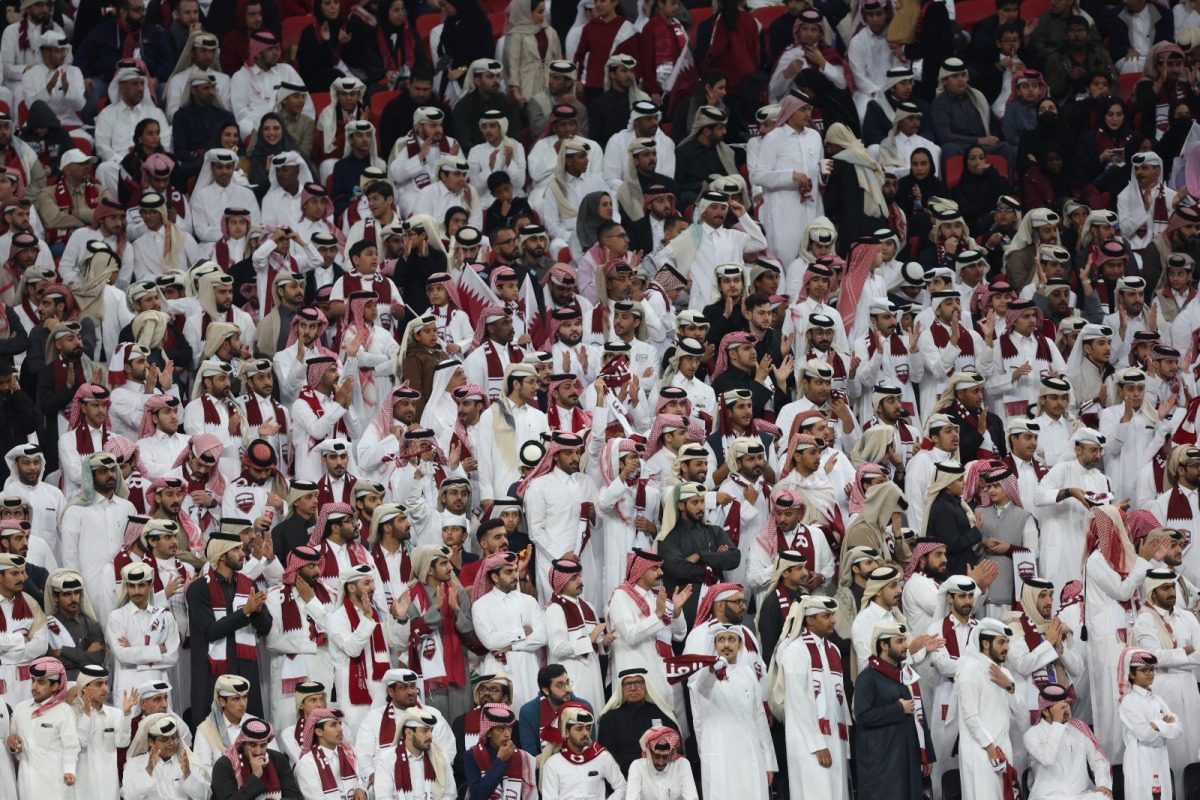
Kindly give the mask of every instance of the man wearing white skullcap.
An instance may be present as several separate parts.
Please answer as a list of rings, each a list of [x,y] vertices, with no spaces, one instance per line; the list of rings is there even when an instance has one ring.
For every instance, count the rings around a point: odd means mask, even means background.
[[[105,635],[114,652],[113,690],[119,695],[150,679],[166,681],[170,670],[177,665],[180,655],[181,637],[177,623],[170,610],[154,603],[155,570],[147,563],[133,562],[122,568],[120,588],[115,609],[107,615],[105,622]]]
[[[1033,503],[1039,510],[1041,529],[1038,573],[1058,586],[1081,577],[1080,566],[1084,555],[1085,523],[1089,511],[1094,504],[1109,502],[1104,498],[1111,497],[1112,488],[1108,478],[1100,468],[1107,438],[1091,428],[1081,428],[1070,438],[1074,458],[1062,461],[1051,469],[1039,484],[1034,494]]]
[[[958,733],[960,766],[965,797],[999,799],[1007,795],[1003,787],[1019,785],[1018,773],[1012,761],[1013,753],[1010,734],[1011,723],[1018,715],[1027,716],[1025,698],[1018,693],[1015,680],[1005,667],[1012,630],[993,618],[984,618],[971,632],[959,658],[955,680],[955,687],[945,718],[945,723]]]
[[[1133,346],[1135,335],[1142,331],[1150,330],[1148,315],[1149,305],[1146,295],[1153,292],[1154,287],[1148,287],[1145,279],[1138,275],[1129,275],[1120,277],[1116,284],[1116,309],[1104,317],[1103,324],[1113,329],[1118,334],[1113,338],[1110,364],[1119,365],[1126,362]]]
[[[452,767],[454,750],[446,750],[444,742],[438,735],[439,724],[445,728],[445,722],[438,717],[433,709],[416,705],[397,715],[394,740],[373,759],[367,759],[362,751],[357,751],[360,770],[366,765],[374,781],[374,796],[379,800],[454,800],[457,793]],[[363,784],[368,785],[368,779],[364,776]]]

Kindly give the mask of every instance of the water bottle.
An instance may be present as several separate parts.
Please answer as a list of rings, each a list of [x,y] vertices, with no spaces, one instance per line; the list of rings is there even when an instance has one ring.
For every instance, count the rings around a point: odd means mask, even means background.
[[[923,201],[921,196],[914,197],[913,205],[913,209],[914,213],[919,213],[923,211]]]
[[[1159,774],[1154,774],[1152,779],[1151,792],[1153,800],[1161,800],[1162,792],[1161,783]]]

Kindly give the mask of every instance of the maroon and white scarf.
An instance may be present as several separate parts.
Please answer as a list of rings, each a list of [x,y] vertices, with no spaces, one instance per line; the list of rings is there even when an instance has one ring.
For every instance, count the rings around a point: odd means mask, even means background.
[[[559,606],[562,610],[567,630],[571,633],[584,629],[592,630],[598,623],[598,618],[592,606],[581,598],[564,598],[561,594],[555,593],[549,604]],[[586,660],[591,655],[585,653],[582,657]],[[593,641],[593,650],[597,650],[597,645]]]
[[[1040,378],[1048,375],[1052,367],[1051,344],[1036,330],[1033,335],[1036,345],[1033,367],[1033,376]],[[1003,372],[1011,373],[1024,363],[1025,359],[1013,340],[1014,333],[1010,331],[1002,336],[999,341],[1003,368]],[[1028,390],[1017,387],[1014,382],[1003,394],[1003,401],[1006,412],[1011,416],[1024,415],[1029,407]]]
[[[884,361],[902,384],[908,384],[910,377],[910,355],[907,343],[899,334],[895,333],[886,338],[887,348],[882,355]],[[868,359],[873,358],[878,349],[874,335],[868,334],[866,338],[866,347]]]
[[[382,624],[378,619],[370,639],[370,649],[364,647],[358,656],[349,658],[349,701],[352,706],[370,706],[373,702],[367,681],[377,683],[382,680],[384,675],[390,666],[389,654],[384,640]],[[350,630],[356,630],[359,623],[359,611],[347,596],[343,601],[343,607],[348,619]]]
[[[328,797],[332,795],[341,796],[339,785],[339,775],[341,781],[357,786],[357,770],[356,759],[350,745],[344,744],[337,745],[338,763],[338,775],[336,776],[323,746],[317,744],[312,747],[311,752],[317,767],[323,794]],[[350,791],[344,797],[348,800],[354,792]]]
[[[504,776],[488,800],[530,800],[536,788],[532,756],[518,748],[513,756],[509,758]],[[493,756],[488,750],[486,741],[481,740],[470,750],[480,773],[488,773],[493,763]],[[510,781],[520,783],[520,795],[519,799],[509,793],[506,789]]]
[[[814,696],[820,732],[826,736],[833,736],[835,725],[837,738],[848,742],[848,723],[850,716],[846,701],[842,660],[838,648],[828,640],[807,632],[799,638],[808,648],[812,669]]]
[[[222,583],[218,579],[216,570],[211,570],[208,577],[209,597],[215,620],[217,624],[231,613],[236,613],[242,610],[254,590],[253,584],[245,575],[238,573],[235,577],[235,593],[231,606],[227,609]],[[257,661],[257,641],[254,627],[245,625],[232,633],[236,646],[236,656],[238,660],[249,661]],[[208,642],[208,659],[212,674],[218,675],[228,673],[231,667],[228,660],[227,636]]]
[[[956,372],[972,372],[976,371],[974,344],[972,333],[966,325],[960,325],[960,332],[956,345],[960,351],[959,355],[949,370],[944,374],[948,377]],[[935,345],[939,350],[945,348],[951,344],[951,329],[939,321],[935,319],[930,327],[930,333]]]
[[[396,755],[393,772],[394,784],[400,795],[404,797],[412,796],[414,791],[410,766],[410,756],[406,747],[399,744],[396,748]],[[422,757],[424,771],[423,776],[424,785],[421,789],[418,796],[423,797],[433,797],[433,788],[437,781],[436,769],[433,763],[433,751],[431,750]],[[388,708],[393,708],[390,703]]]
[[[298,395],[297,399],[304,401],[317,418],[322,418],[325,414],[320,397],[313,387],[306,386]],[[349,439],[344,417],[337,422],[327,438],[336,438]],[[319,444],[319,440],[309,437],[309,450]]]
[[[370,554],[383,588],[386,602],[390,606],[394,599],[391,592],[391,582],[392,578],[387,561],[387,554],[383,548],[381,543],[377,543]],[[400,572],[400,580],[406,584],[411,580],[411,562],[409,553],[402,543],[400,550],[401,557]]]
[[[869,666],[890,680],[907,687],[914,705],[913,720],[916,728],[922,766],[932,764],[927,751],[925,737],[925,717],[917,674],[906,661],[898,668],[874,656],[870,656],[869,661]]]

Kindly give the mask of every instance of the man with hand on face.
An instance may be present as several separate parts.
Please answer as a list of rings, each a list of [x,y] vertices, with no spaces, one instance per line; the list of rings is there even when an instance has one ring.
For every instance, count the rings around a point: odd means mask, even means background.
[[[959,754],[962,784],[972,798],[998,798],[1004,796],[1005,786],[1017,786],[1019,782],[1016,768],[1011,760],[1013,753],[1010,734],[1012,720],[1027,713],[1025,699],[1017,690],[1017,684],[1004,665],[1007,659],[1012,630],[993,618],[984,618],[971,632],[958,662],[954,691],[945,720],[946,724],[957,728],[959,739]]]
[[[517,722],[516,716],[506,704],[496,702],[483,704],[479,720],[478,742],[465,754],[464,763],[469,797],[478,800],[497,799],[511,792],[513,797],[529,798],[536,793],[534,757],[524,750],[518,748],[513,739],[513,729]]]
[[[260,719],[250,719],[243,725],[231,744],[216,761],[212,768],[212,800],[236,800],[243,797],[279,796],[283,800],[299,800],[303,797],[286,756],[281,751],[268,749],[275,737],[274,728]]]
[[[1033,784],[1029,800],[1041,800],[1057,797],[1113,798],[1111,765],[1095,735],[1088,726],[1072,714],[1072,700],[1066,685],[1052,683],[1041,687],[1038,693],[1038,721],[1024,733],[1025,747],[1030,756],[1033,773]]]

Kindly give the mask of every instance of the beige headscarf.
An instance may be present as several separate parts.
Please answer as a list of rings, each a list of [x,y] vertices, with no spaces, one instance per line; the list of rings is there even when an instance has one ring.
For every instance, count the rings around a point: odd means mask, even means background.
[[[161,346],[169,327],[170,321],[170,315],[165,312],[152,310],[146,310],[138,314],[132,322],[131,329],[136,343],[144,346],[153,350]]]
[[[697,137],[702,129],[717,124],[728,124],[729,116],[723,111],[717,107],[705,105],[698,109],[693,120],[688,136],[684,139],[681,145]],[[737,174],[737,169],[733,151],[726,142],[722,141],[716,144],[717,154],[727,175]]]
[[[81,316],[91,318],[98,328],[104,321],[104,293],[111,277],[119,272],[120,264],[116,256],[107,250],[102,250],[94,253],[88,258],[83,280],[78,284],[71,287],[75,298],[80,307]]]
[[[855,137],[849,128],[839,122],[830,126],[826,134],[825,142],[842,148],[840,152],[832,156],[833,160],[846,162],[855,168],[858,185],[864,191],[863,212],[868,217],[888,217],[888,205],[882,191],[884,180],[884,170],[869,153],[861,141]]]
[[[519,88],[526,100],[548,89],[547,68],[549,62],[563,59],[562,48],[557,32],[544,21],[540,26],[533,21],[531,11],[542,0],[515,0],[508,5],[503,58],[508,85]],[[539,32],[545,35],[547,43],[546,55],[543,60],[536,36]]]
[[[884,465],[887,457],[887,448],[893,445],[895,440],[895,428],[890,425],[876,425],[863,432],[862,436],[853,448],[850,456],[852,465],[857,468],[865,464],[877,464]]]
[[[958,461],[948,460],[942,462],[936,466],[933,478],[925,496],[925,512],[921,524],[920,537],[926,537],[931,513],[934,501],[942,491],[955,482],[965,478],[965,473]],[[968,519],[972,521],[974,513],[963,497],[959,497],[959,501]]]

